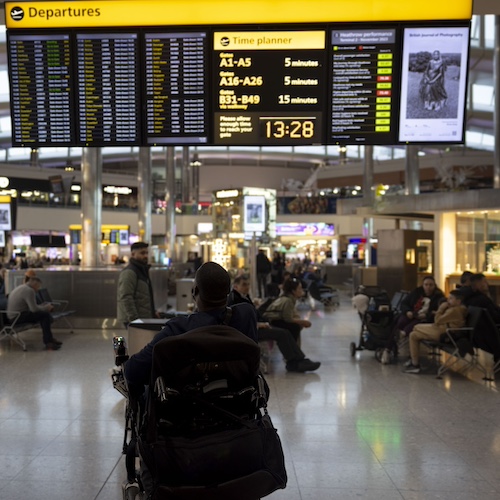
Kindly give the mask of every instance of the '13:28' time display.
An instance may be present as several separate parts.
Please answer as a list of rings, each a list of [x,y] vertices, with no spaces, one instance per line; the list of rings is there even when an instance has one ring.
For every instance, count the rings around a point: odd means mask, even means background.
[[[289,117],[277,116],[259,117],[259,134],[262,139],[271,142],[303,141],[306,143],[316,142],[321,142],[321,127],[318,122],[318,118],[314,116],[293,116]]]

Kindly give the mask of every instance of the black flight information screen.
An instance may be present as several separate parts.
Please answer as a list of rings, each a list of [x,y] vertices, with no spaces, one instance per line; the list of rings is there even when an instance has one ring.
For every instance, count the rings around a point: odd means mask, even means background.
[[[138,69],[138,33],[109,33],[85,34],[77,33],[76,38],[77,56],[76,60],[77,82],[77,99],[76,103],[77,123],[77,140],[80,145],[91,146],[134,145],[140,143],[140,122],[139,89],[137,84],[139,80]]]
[[[305,31],[218,31],[213,34],[212,76],[214,117],[213,127],[214,131],[213,143],[217,145],[248,145],[271,144],[277,145],[298,144],[321,144],[324,139],[323,129],[324,111],[327,107],[325,91],[326,85],[326,32],[322,30]]]
[[[9,37],[9,53],[12,131],[12,143],[19,146],[70,145],[75,142],[72,115],[72,80],[70,55],[71,49],[69,34],[39,34],[14,34]]]
[[[396,144],[397,94],[396,90],[399,79],[396,70],[397,66],[396,29],[369,29],[333,30],[330,34],[332,60],[331,99],[332,105],[330,134],[327,142],[335,144]]]
[[[207,36],[206,32],[190,33],[168,33],[145,33],[145,79],[146,141],[147,145],[162,144],[206,144],[208,140],[208,95]]]

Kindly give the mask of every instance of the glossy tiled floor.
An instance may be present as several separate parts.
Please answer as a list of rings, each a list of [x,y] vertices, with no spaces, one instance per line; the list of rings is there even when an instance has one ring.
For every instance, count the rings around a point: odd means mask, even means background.
[[[270,411],[283,440],[289,478],[288,488],[267,497],[273,499],[300,500],[364,499],[379,500],[447,500],[500,499],[500,397],[494,384],[487,385],[455,373],[448,374],[443,380],[436,380],[432,366],[422,375],[401,374],[401,365],[383,366],[376,362],[371,351],[360,352],[352,359],[349,353],[349,343],[358,339],[360,321],[346,298],[338,310],[333,312],[317,311],[309,313],[314,326],[303,335],[303,348],[308,356],[323,362],[319,372],[307,374],[287,374],[278,351],[273,356],[271,373],[267,377],[271,388]],[[30,349],[26,353],[4,341],[0,345],[0,499],[7,500],[120,500],[125,470],[121,455],[124,400],[112,387],[108,372],[113,360],[111,341],[115,331],[77,330],[74,335],[61,330],[56,334],[65,344],[59,352],[46,352],[41,349],[41,333],[25,333]]]

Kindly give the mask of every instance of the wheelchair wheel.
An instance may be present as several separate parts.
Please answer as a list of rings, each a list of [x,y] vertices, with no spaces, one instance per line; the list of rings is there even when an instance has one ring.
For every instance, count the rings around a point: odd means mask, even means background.
[[[122,485],[123,496],[123,500],[138,500],[142,499],[142,495],[140,491],[139,485],[137,483],[132,483],[127,482]]]
[[[354,357],[357,349],[356,348],[356,344],[353,342],[351,342],[350,347],[350,352],[352,357]]]

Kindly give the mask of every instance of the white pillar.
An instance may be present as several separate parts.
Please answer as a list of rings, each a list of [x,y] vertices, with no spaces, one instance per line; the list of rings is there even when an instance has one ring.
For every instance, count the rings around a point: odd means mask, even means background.
[[[445,277],[456,271],[456,214],[451,212],[446,213],[436,213],[434,220],[434,265],[433,274],[439,287],[444,290]]]

